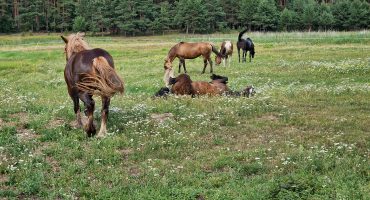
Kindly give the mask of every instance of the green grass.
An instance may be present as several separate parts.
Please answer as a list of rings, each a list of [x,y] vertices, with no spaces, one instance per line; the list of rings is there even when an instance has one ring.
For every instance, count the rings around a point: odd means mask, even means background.
[[[219,45],[222,40],[228,39],[236,41],[237,33],[186,36],[174,35],[128,38],[116,37],[86,37],[91,46],[107,49],[114,58],[118,72],[123,77],[126,86],[124,95],[113,97],[108,124],[109,136],[103,139],[87,138],[84,132],[71,124],[75,119],[71,100],[68,96],[63,76],[65,61],[63,43],[58,34],[29,36],[15,35],[0,36],[0,198],[85,199],[268,199],[370,199],[369,165],[370,131],[369,125],[370,117],[370,32],[364,31],[341,33],[336,32],[314,33],[249,33],[256,46],[256,56],[252,63],[238,63],[236,47],[231,67],[216,66],[215,73],[229,77],[229,87],[236,91],[252,84],[258,90],[254,98],[208,97],[195,98],[170,96],[166,99],[151,99],[152,95],[163,85],[163,61],[170,47],[178,41],[210,41]],[[187,61],[188,72],[193,80],[209,80],[209,67],[204,75],[200,74],[204,62],[200,58]],[[152,119],[152,114],[172,113],[172,117],[162,123]],[[96,97],[96,121],[100,122],[100,99]]]

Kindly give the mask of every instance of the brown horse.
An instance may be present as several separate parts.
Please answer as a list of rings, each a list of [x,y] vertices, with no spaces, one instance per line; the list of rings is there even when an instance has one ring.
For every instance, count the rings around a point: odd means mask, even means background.
[[[168,83],[169,77],[173,77],[172,63],[175,58],[179,58],[179,74],[181,70],[181,65],[183,66],[185,74],[187,73],[185,65],[185,59],[193,59],[202,56],[204,61],[204,67],[202,73],[204,73],[208,63],[210,64],[210,73],[214,72],[213,71],[213,64],[211,58],[211,53],[213,52],[217,55],[215,61],[217,65],[221,63],[222,56],[216,49],[213,44],[206,42],[190,43],[184,42],[180,42],[172,47],[169,52],[166,59],[164,64],[165,72],[164,81],[168,87]]]
[[[178,77],[174,78],[170,78],[170,84],[172,84],[171,92],[177,95],[208,95],[212,96],[217,95],[221,95],[229,91],[229,89],[227,85],[227,77],[218,76],[217,75],[213,75],[210,77],[213,79],[212,77],[216,76],[218,77],[216,78],[210,82],[202,81],[193,81],[191,80],[189,75],[185,74],[180,74]]]
[[[123,93],[124,89],[123,81],[121,79],[115,71],[113,59],[109,53],[102,49],[90,49],[88,45],[83,38],[84,34],[79,33],[75,34],[72,34],[67,37],[61,36],[65,43],[66,62],[67,61],[64,73],[65,80],[67,84],[68,92],[74,103],[74,110],[77,120],[77,124],[80,128],[82,124],[80,113],[80,109],[79,100],[83,101],[85,105],[85,113],[88,117],[88,121],[84,126],[85,131],[89,137],[95,135],[96,129],[93,120],[93,116],[95,104],[94,100],[92,98],[93,95],[100,95],[102,99],[102,107],[101,114],[102,118],[100,130],[97,137],[104,137],[107,131],[106,126],[108,116],[110,101],[111,97],[117,92]]]

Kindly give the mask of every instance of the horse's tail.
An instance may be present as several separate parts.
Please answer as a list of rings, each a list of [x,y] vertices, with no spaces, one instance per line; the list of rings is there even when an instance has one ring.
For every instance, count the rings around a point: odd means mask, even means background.
[[[238,37],[238,41],[241,41],[242,37],[244,34],[245,33],[246,33],[248,29],[246,29],[240,32]]]
[[[93,66],[94,72],[91,74],[83,74],[85,75],[81,82],[77,83],[77,86],[79,90],[87,92],[92,95],[97,95],[109,97],[113,96],[115,93],[119,92],[122,94],[124,91],[124,84],[122,80],[118,75],[113,67],[109,65],[108,61],[103,57],[101,56],[93,59]]]

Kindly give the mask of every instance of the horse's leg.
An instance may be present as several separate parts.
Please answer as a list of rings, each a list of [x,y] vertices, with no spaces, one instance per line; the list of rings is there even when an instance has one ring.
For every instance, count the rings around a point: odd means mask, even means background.
[[[77,126],[78,128],[82,127],[82,123],[80,111],[79,99],[78,95],[75,95],[72,97],[74,105],[74,110],[76,117],[77,122]]]
[[[185,59],[183,59],[183,63],[184,73],[188,73],[187,72],[185,65]]]
[[[82,125],[81,117],[80,112],[80,108],[79,101],[78,92],[73,90],[68,89],[69,94],[70,96],[73,101],[74,106],[74,110],[76,117],[77,125],[76,123],[77,128],[80,128]]]
[[[182,72],[181,71],[181,68],[182,60],[183,59],[179,58],[179,66],[178,73]]]
[[[240,62],[240,48],[238,48],[238,52],[239,64]]]
[[[246,62],[246,58],[247,52],[246,50],[243,50],[243,62]]]
[[[223,60],[223,66],[226,67],[226,65],[227,55]]]
[[[92,99],[92,95],[90,95],[87,93],[81,93],[79,96],[80,99],[84,102],[86,107],[86,111],[85,114],[87,115],[88,119],[87,123],[84,126],[84,128],[88,136],[90,137],[94,135],[95,135],[96,131],[95,124],[94,126],[93,120],[93,116],[95,104],[94,100]]]
[[[204,59],[204,67],[202,73],[203,75],[205,72],[205,70],[207,66],[207,61],[208,63],[207,59]]]
[[[209,56],[208,61],[210,64],[210,73],[213,73],[213,63],[210,57]]]
[[[251,51],[249,54],[250,61],[251,63]]]
[[[105,137],[105,136],[107,132],[106,123],[107,125],[107,120],[109,112],[110,98],[108,97],[102,97],[102,102],[101,119],[101,125],[99,133],[98,132],[97,137]]]
[[[228,63],[229,66],[231,66],[232,55],[229,55],[228,58],[229,62]]]

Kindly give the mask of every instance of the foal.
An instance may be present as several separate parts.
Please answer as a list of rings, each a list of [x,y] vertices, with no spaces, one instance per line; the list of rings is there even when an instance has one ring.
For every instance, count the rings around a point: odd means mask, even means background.
[[[114,64],[113,59],[109,53],[102,49],[91,49],[83,39],[83,34],[78,33],[76,34],[72,34],[67,37],[61,36],[65,43],[66,65],[64,75],[67,86],[68,92],[74,103],[74,111],[76,115],[78,126],[82,126],[82,120],[81,122],[79,99],[83,101],[86,107],[85,112],[88,118],[87,122],[84,126],[85,131],[89,137],[95,135],[96,129],[93,120],[93,116],[95,104],[94,100],[92,99],[93,95],[99,95],[102,99],[102,106],[101,115],[102,117],[100,130],[97,137],[104,137],[107,131],[106,126],[109,111],[110,99],[117,92],[124,93],[124,87],[123,82],[114,69]]]
[[[228,91],[229,91],[229,89],[226,84],[227,84],[227,77],[222,77],[221,79],[217,78],[216,78],[210,82],[202,81],[193,81],[191,80],[189,75],[185,74],[180,74],[178,77],[174,78],[170,78],[170,84],[172,84],[171,92],[178,95],[208,95],[212,96],[217,95],[221,95]],[[210,77],[214,76],[218,75],[213,75]]]
[[[229,67],[231,63],[231,59],[233,52],[233,45],[231,41],[225,41],[221,44],[221,48],[219,53],[222,55],[223,59],[222,58],[224,67],[226,66],[226,62],[229,58]]]

